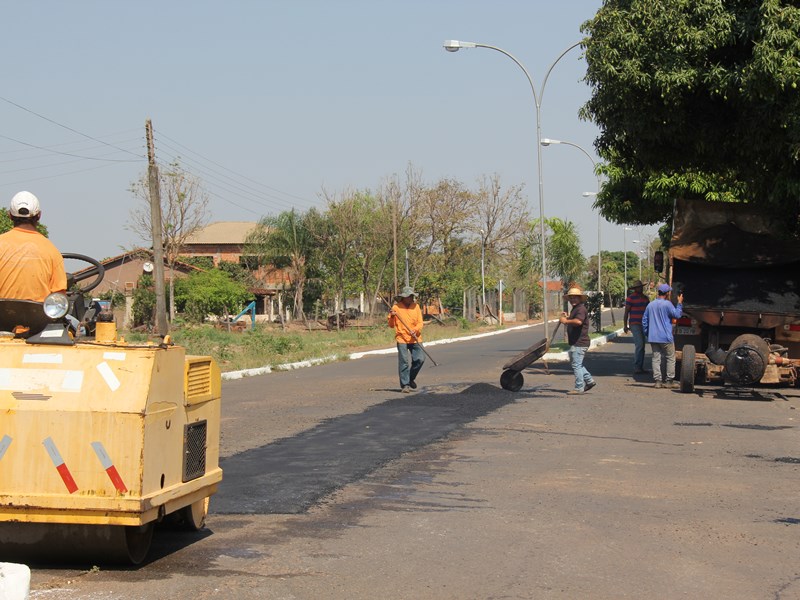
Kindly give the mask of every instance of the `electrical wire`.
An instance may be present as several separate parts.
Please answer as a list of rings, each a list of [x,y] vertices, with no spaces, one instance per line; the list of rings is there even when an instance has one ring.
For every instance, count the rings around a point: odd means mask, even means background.
[[[125,149],[117,147],[111,144],[84,133],[54,120],[8,99],[4,97],[0,96],[0,100],[38,117],[46,121],[91,140],[95,141],[101,144],[116,148],[122,152],[134,155],[140,158],[144,158]]]

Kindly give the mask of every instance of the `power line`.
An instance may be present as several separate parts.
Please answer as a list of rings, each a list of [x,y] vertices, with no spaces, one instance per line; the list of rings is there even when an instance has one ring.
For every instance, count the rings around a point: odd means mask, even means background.
[[[305,202],[309,202],[307,198],[300,197],[265,184],[250,178],[247,176],[232,170],[219,163],[200,154],[194,151],[159,131],[159,137],[162,137],[172,142],[187,151],[235,175],[262,187],[292,198]]]
[[[145,158],[144,156],[140,156],[123,148],[120,148],[70,127],[38,113],[30,109],[8,99],[0,96],[0,100],[18,108],[46,121],[86,138],[90,139],[104,145],[116,148],[122,152],[134,155],[140,158]]]
[[[40,181],[41,180],[52,179],[85,172],[92,171],[112,166],[115,164],[103,164],[94,167],[47,176],[43,176],[10,182],[3,182],[1,186],[8,186]]]
[[[16,148],[12,150],[0,150],[0,155],[17,155],[17,158],[6,158],[0,159],[0,163],[7,162],[15,162],[29,160],[45,156],[49,156],[54,148],[62,148],[70,146],[78,146],[71,151],[74,152],[89,152],[103,147],[94,145],[82,147],[89,142],[85,140],[79,140],[43,146],[45,153],[33,154],[34,149],[29,147],[23,148]],[[131,142],[136,142],[139,147],[142,141],[140,136],[133,138],[128,138],[115,142],[118,144],[123,144],[130,145]],[[105,156],[119,152],[115,150],[104,155]],[[119,132],[116,134],[110,134],[106,137],[113,135],[117,135],[124,132]]]
[[[227,191],[231,191],[238,196],[243,196],[251,202],[269,208],[292,208],[294,204],[279,198],[270,199],[250,186],[248,186],[223,174],[221,177],[229,181],[224,181],[215,176],[214,171],[210,171],[202,165],[191,159],[185,159],[178,155],[172,155],[166,152],[161,151],[159,155],[166,156],[176,162],[180,163],[184,166],[188,162],[190,167],[203,175],[203,180],[207,183],[213,183],[221,187]],[[172,148],[167,144],[161,144],[159,148],[167,147]]]
[[[44,150],[50,153],[68,156],[88,160],[95,160],[109,162],[138,162],[142,159],[107,159],[103,158],[79,155],[55,150],[46,147],[40,146],[26,142],[0,134],[0,138],[4,139],[26,146],[40,150]],[[116,148],[119,150],[130,153],[129,151]],[[112,147],[116,147],[109,144],[105,144]]]

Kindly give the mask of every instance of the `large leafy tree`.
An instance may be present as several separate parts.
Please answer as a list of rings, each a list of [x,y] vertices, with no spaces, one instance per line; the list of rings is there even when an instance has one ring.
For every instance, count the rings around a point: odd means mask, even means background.
[[[579,281],[585,266],[585,259],[581,252],[580,241],[576,225],[570,221],[557,218],[545,219],[552,233],[547,239],[548,267],[549,272],[560,279],[565,290],[570,284],[575,283],[584,284]]]
[[[752,201],[792,216],[789,220],[796,229],[800,188],[800,5],[794,0],[606,0],[594,18],[584,24],[588,82],[593,92],[581,115],[596,122],[602,131],[595,144],[604,160],[608,180],[597,200],[605,217],[618,222],[649,224],[669,219],[674,197],[691,197],[722,201]]]
[[[286,270],[293,292],[293,314],[295,318],[304,318],[303,306],[304,292],[316,248],[314,239],[309,227],[309,223],[319,221],[319,216],[312,208],[305,214],[300,214],[293,209],[276,215],[270,215],[262,218],[246,240],[245,253],[259,258],[262,263]]]
[[[174,321],[175,313],[174,271],[181,252],[189,237],[206,225],[209,216],[208,207],[209,199],[200,179],[187,172],[178,161],[170,164],[168,169],[162,171],[160,176],[161,196],[161,225],[164,256],[170,272],[169,285],[170,309],[170,319]],[[141,201],[131,210],[128,228],[148,243],[152,242],[152,217],[148,174],[143,174],[138,181],[131,184],[130,192]]]
[[[253,300],[253,295],[249,292],[244,284],[237,280],[229,273],[221,269],[211,269],[211,270],[193,273],[185,278],[178,279],[175,284],[175,302],[184,314],[191,320],[202,322],[207,315],[216,315],[235,314],[248,303]]]

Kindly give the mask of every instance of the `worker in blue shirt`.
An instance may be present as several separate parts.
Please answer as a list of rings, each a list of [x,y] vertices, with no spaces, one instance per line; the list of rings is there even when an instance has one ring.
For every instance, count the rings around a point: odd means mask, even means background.
[[[676,360],[672,324],[672,320],[680,318],[682,314],[683,292],[677,296],[677,305],[673,305],[670,299],[672,289],[667,283],[661,283],[657,289],[658,297],[647,305],[642,318],[642,325],[643,331],[652,349],[652,367],[655,384],[654,388],[672,388],[676,386],[674,381]],[[664,358],[666,363],[665,372],[661,364]]]

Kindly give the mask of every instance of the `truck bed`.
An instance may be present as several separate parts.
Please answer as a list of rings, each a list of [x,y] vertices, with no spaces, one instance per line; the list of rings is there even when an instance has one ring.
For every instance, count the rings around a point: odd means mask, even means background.
[[[742,312],[787,315],[800,315],[800,262],[787,264],[763,266],[756,268],[722,268],[718,266],[711,266],[674,259],[672,281],[676,292],[684,291],[684,308],[689,314],[692,307]]]

